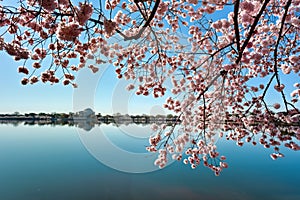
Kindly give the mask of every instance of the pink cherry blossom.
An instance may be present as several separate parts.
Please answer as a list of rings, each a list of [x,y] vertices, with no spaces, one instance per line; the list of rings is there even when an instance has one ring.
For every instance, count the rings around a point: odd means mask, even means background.
[[[69,41],[73,41],[80,35],[81,31],[81,29],[79,25],[75,23],[66,24],[62,23],[58,26],[57,33],[59,39]]]
[[[54,0],[38,0],[37,2],[46,10],[51,12],[51,11],[55,10],[57,6],[57,2]],[[33,5],[35,5],[33,4],[37,1],[31,0],[30,0],[30,4]]]
[[[112,35],[116,27],[116,23],[110,20],[106,20],[105,18],[104,23],[104,27],[105,31],[109,36]]]
[[[79,9],[77,6],[76,9],[76,17],[79,24],[79,25],[83,26],[86,23],[93,13],[93,6],[91,4],[83,3],[80,2],[79,5]]]
[[[272,106],[276,109],[279,109],[281,107],[279,103],[276,103]]]
[[[156,124],[152,125],[153,133],[145,150],[159,154],[154,164],[161,168],[165,167],[170,157],[176,160],[181,160],[196,170],[200,164],[212,170],[217,176],[228,167],[217,140],[231,140],[239,146],[255,145],[265,147],[265,151],[275,150],[270,155],[272,159],[282,158],[281,147],[299,151],[299,129],[295,126],[299,113],[300,85],[295,77],[299,77],[300,69],[299,1],[290,0],[266,1],[218,1],[214,0],[204,1],[193,0],[183,1],[134,1],[106,0],[104,5],[82,1],[76,4],[68,0],[26,0],[13,6],[0,4],[0,50],[14,58],[16,62],[23,61],[17,71],[27,76],[21,80],[21,84],[62,84],[77,87],[75,76],[81,69],[88,68],[95,73],[105,64],[110,64],[114,68],[117,78],[130,81],[127,90],[134,90],[135,94],[158,98],[166,96],[166,100],[163,106],[168,112],[174,113],[177,117],[167,125],[161,126]],[[216,19],[212,16],[219,10],[227,13]],[[295,83],[293,88],[291,84],[292,79]]]

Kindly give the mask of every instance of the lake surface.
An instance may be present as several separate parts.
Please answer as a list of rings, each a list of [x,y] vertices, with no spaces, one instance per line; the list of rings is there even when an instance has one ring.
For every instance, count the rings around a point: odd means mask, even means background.
[[[219,151],[228,157],[229,168],[222,171],[219,177],[214,176],[213,172],[206,168],[200,167],[194,170],[180,162],[175,162],[160,171],[155,169],[146,162],[156,157],[145,154],[145,163],[135,163],[134,156],[137,156],[137,162],[141,162],[140,157],[146,153],[145,148],[148,143],[147,134],[142,131],[148,129],[142,126],[140,130],[135,127],[118,127],[111,125],[102,125],[93,131],[88,132],[71,127],[59,126],[24,126],[0,125],[0,200],[63,200],[70,199],[74,200],[143,199],[203,199],[207,200],[222,199],[235,200],[233,199],[300,200],[300,153],[289,150],[283,150],[285,158],[274,161],[270,158],[271,149],[265,149],[260,146],[253,147],[249,144],[242,147],[236,146],[234,142],[218,141]],[[136,172],[151,171],[146,173],[126,173],[130,166],[135,167]],[[107,140],[114,144],[115,150],[110,151],[113,147],[104,146],[103,140]],[[132,152],[130,159],[124,158],[123,152]]]

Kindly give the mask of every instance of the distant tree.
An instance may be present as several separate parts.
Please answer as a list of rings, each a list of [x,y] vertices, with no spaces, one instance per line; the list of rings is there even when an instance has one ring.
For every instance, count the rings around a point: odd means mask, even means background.
[[[12,114],[17,116],[21,114],[17,111]]]
[[[171,114],[168,114],[166,117],[169,119],[171,119],[175,117]]]
[[[61,113],[60,116],[60,118],[66,119],[69,118],[69,114],[63,113]]]
[[[47,114],[45,113],[40,113],[37,115],[42,116],[47,116]]]

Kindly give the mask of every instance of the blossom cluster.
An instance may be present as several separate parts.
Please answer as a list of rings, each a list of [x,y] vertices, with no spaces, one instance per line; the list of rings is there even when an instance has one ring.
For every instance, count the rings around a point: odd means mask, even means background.
[[[79,24],[74,23],[70,23],[66,24],[64,23],[60,23],[57,30],[57,37],[61,40],[70,41],[74,41],[79,36],[82,31],[81,26],[80,28]]]
[[[108,36],[110,36],[114,33],[116,26],[116,22],[110,21],[112,20],[106,20],[105,18],[104,22],[104,26],[105,32],[106,32]]]
[[[52,11],[56,9],[57,5],[57,1],[53,0],[38,0],[38,3],[46,10],[51,12]],[[35,0],[31,0],[32,5],[33,4]]]
[[[93,6],[91,4],[83,3],[80,2],[79,5],[79,7],[76,7],[76,13],[75,11],[76,19],[81,26],[85,25],[85,24],[90,18],[93,13]]]

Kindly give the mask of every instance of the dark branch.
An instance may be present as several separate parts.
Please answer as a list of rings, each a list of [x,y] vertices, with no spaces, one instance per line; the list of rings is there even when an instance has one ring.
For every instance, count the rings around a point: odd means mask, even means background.
[[[235,2],[234,9],[234,17],[233,15],[234,25],[235,33],[236,37],[237,51],[240,52],[240,40],[239,29],[238,18],[239,6],[239,2],[240,4],[239,0]]]
[[[237,58],[236,63],[237,64],[239,63],[242,57],[244,51],[251,38],[254,33],[254,31],[258,23],[260,18],[265,10],[267,5],[270,1],[271,0],[265,0],[264,3],[261,8],[259,12],[255,18],[253,23],[251,27],[248,35],[241,48],[239,52],[239,54]]]
[[[291,4],[291,0],[288,0],[288,1],[284,8],[285,10],[283,17],[282,17],[280,29],[278,35],[277,41],[275,46],[274,55],[274,69],[277,82],[278,85],[280,85],[280,82],[278,72],[278,59],[277,61],[278,53],[278,48],[280,41],[282,37],[282,35],[284,24],[288,11],[289,7]],[[287,113],[288,111],[288,107],[287,101],[283,92],[282,90],[281,93],[285,106]]]
[[[141,36],[145,29],[149,26],[151,22],[154,17],[160,3],[160,0],[156,0],[155,4],[151,13],[149,17],[143,26],[136,35],[132,36],[129,37],[124,35],[123,33],[122,37],[123,36],[125,41],[128,40],[135,40],[141,37]]]

